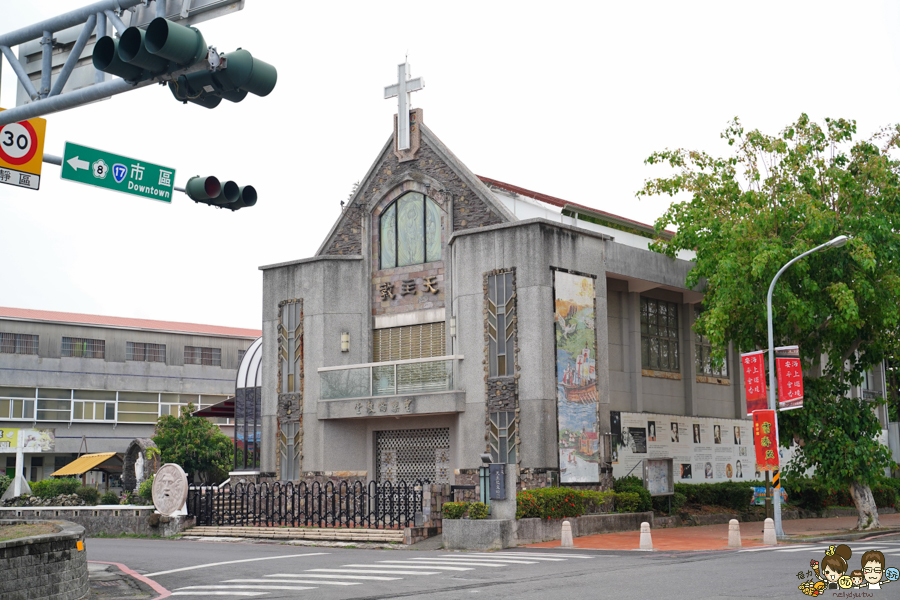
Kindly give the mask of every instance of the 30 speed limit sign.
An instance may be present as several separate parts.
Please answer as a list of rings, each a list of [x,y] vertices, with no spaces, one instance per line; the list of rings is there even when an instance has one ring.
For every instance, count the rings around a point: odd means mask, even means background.
[[[46,126],[46,120],[41,118],[35,118],[30,120],[6,125],[0,128],[0,183],[8,184],[35,190],[39,189],[43,152],[43,148]]]

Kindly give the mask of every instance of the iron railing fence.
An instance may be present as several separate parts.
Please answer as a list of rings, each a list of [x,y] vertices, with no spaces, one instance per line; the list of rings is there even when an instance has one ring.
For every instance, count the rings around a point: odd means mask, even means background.
[[[336,485],[332,482],[310,484],[287,482],[252,484],[239,483],[233,486],[229,483],[221,487],[207,486],[193,486],[189,488],[187,504],[188,515],[195,517],[197,526],[275,526],[348,528],[353,527],[380,528],[401,528],[414,525],[417,513],[422,512],[423,502],[422,481],[417,480],[413,483],[401,482],[396,483],[371,481],[367,483],[341,481]]]

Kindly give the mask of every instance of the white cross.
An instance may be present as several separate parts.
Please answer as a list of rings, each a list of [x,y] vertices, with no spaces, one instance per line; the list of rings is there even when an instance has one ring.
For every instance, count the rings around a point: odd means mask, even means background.
[[[420,77],[409,79],[409,66],[406,62],[398,65],[398,83],[385,87],[385,99],[398,97],[398,150],[408,150],[410,146],[409,111],[410,105],[410,93],[424,88],[424,79]]]

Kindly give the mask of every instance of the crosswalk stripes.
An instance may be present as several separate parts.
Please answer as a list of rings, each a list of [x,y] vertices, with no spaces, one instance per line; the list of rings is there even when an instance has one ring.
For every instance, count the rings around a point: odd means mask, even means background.
[[[804,553],[808,552],[814,554],[819,553],[823,553],[828,550],[831,545],[844,544],[849,545],[854,554],[865,552],[871,550],[877,550],[882,552],[886,555],[898,555],[895,553],[900,553],[900,542],[885,542],[881,543],[868,541],[861,543],[855,543],[852,541],[837,541],[830,543],[824,543],[793,545],[787,547],[783,546],[766,546],[762,547],[741,549],[737,552],[761,552]]]
[[[564,561],[570,559],[588,559],[596,557],[585,555],[558,555],[547,553],[513,552],[497,552],[493,553],[464,553],[437,555],[432,557],[412,557],[401,560],[382,560],[371,563],[342,564],[339,568],[323,568],[307,569],[299,573],[283,573],[267,574],[260,578],[227,579],[215,584],[185,586],[172,591],[171,596],[192,596],[196,597],[215,596],[248,597],[264,596],[273,592],[284,591],[295,592],[311,590],[326,586],[356,586],[368,583],[397,581],[409,576],[426,575],[450,575],[456,572],[474,570],[479,567],[494,568],[539,564],[543,561]]]

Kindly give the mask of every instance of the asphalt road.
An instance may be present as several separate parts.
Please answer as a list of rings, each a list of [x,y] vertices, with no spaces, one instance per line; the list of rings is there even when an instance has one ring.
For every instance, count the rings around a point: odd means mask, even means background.
[[[264,543],[239,543],[100,538],[87,540],[88,560],[122,563],[172,592],[173,597],[199,598],[322,599],[326,600],[359,599],[424,598],[435,600],[466,598],[508,598],[543,600],[550,598],[686,598],[803,598],[798,586],[806,580],[811,558],[822,562],[827,545],[823,543],[737,551],[687,552],[593,551],[519,548],[491,554],[466,552],[316,548]],[[849,569],[858,569],[863,550],[878,549],[886,555],[887,567],[900,567],[900,534],[847,544],[854,550]],[[900,581],[884,584],[881,590],[844,590],[844,597],[853,597],[849,592],[864,592],[872,597],[900,598]]]

